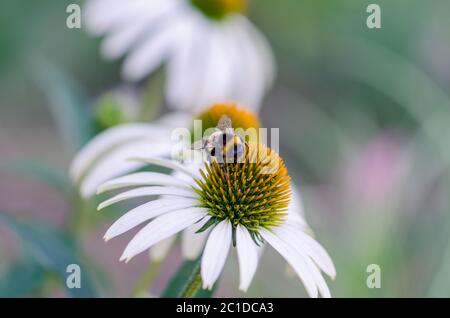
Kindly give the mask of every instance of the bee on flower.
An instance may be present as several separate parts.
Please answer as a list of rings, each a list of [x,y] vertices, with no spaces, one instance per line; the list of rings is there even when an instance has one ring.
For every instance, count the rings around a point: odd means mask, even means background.
[[[143,223],[147,223],[128,244],[120,258],[126,262],[160,242],[188,229],[195,235],[201,236],[205,239],[197,241],[198,248],[202,250],[200,268],[197,274],[201,280],[203,288],[211,289],[221,274],[231,247],[236,248],[240,273],[240,282],[239,289],[246,291],[250,285],[257,268],[262,247],[268,245],[273,247],[290,265],[303,283],[310,297],[330,297],[330,292],[321,271],[334,279],[336,273],[333,262],[321,245],[311,237],[306,224],[298,212],[299,204],[294,201],[289,175],[282,159],[277,153],[262,144],[248,143],[241,162],[226,163],[212,162],[182,164],[175,161],[152,157],[133,158],[134,161],[156,165],[170,169],[177,173],[171,175],[153,172],[127,175],[108,181],[99,188],[100,193],[115,189],[132,188],[116,195],[100,204],[99,210],[127,199],[161,196],[157,199],[149,201],[127,212],[114,223],[105,234],[105,240],[109,240],[122,234]]]

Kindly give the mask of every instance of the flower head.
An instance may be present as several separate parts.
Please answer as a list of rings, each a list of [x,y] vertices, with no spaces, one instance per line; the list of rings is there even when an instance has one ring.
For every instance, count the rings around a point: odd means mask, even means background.
[[[240,163],[228,163],[220,164],[216,162],[210,164],[205,164],[205,169],[201,171],[201,179],[196,179],[197,186],[196,191],[200,199],[200,206],[207,208],[211,217],[209,225],[224,221],[229,221],[235,230],[239,224],[244,227],[257,238],[258,230],[282,224],[287,213],[290,195],[290,180],[283,162],[275,152],[263,145],[249,144],[244,160]]]
[[[85,19],[89,30],[96,35],[106,35],[101,47],[102,54],[107,58],[116,59],[126,54],[122,70],[123,76],[128,81],[138,81],[145,78],[163,63],[167,63],[166,97],[169,105],[178,109],[199,109],[217,100],[229,99],[246,104],[254,110],[258,108],[265,93],[271,86],[274,75],[274,59],[269,45],[266,40],[242,13],[245,9],[247,1],[241,0],[136,0],[132,1],[112,0],[87,0]]]
[[[99,205],[100,209],[120,201],[138,197],[150,197],[160,195],[165,197],[150,201],[129,211],[113,224],[105,235],[105,239],[113,238],[144,222],[151,221],[138,232],[125,249],[121,259],[127,261],[161,241],[183,230],[189,230],[197,235],[208,235],[202,254],[201,265],[202,284],[204,288],[212,288],[221,273],[232,245],[236,247],[240,270],[240,290],[247,290],[256,271],[262,245],[268,244],[277,250],[289,263],[303,282],[309,295],[315,297],[320,294],[326,297],[330,295],[327,285],[321,274],[320,270],[333,277],[335,273],[334,265],[325,250],[305,232],[304,222],[299,222],[300,215],[293,210],[299,204],[291,204],[291,189],[286,169],[281,158],[272,150],[262,145],[249,144],[243,162],[226,164],[208,163],[202,168],[197,164],[181,164],[168,160],[153,158],[141,158],[136,160],[172,169],[183,176],[144,172],[132,174],[109,181],[99,188],[99,192],[128,187],[135,188],[118,194]]]

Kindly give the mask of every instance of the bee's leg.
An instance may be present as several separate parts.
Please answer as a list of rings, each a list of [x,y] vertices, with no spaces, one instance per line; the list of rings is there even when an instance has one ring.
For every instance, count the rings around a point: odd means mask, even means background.
[[[226,170],[225,163],[221,163],[220,165],[224,174],[226,174]]]

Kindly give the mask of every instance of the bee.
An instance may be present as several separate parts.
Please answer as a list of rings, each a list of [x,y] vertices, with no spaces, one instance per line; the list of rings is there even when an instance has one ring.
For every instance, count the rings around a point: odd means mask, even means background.
[[[216,162],[222,165],[222,169],[225,169],[224,163],[238,163],[244,154],[247,144],[241,136],[234,131],[231,120],[227,115],[223,115],[220,119],[215,129],[216,131],[209,136],[195,143],[191,149],[204,150],[206,153],[210,163]]]

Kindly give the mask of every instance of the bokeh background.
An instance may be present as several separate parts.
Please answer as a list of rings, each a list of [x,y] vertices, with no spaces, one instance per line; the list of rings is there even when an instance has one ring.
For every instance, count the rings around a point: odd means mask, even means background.
[[[450,2],[446,0],[357,0],[335,1],[298,0],[253,0],[249,16],[271,42],[278,64],[278,76],[274,87],[265,99],[261,115],[265,127],[280,127],[281,151],[290,172],[302,191],[307,219],[319,240],[328,250],[336,265],[338,275],[329,285],[333,295],[339,297],[450,297],[450,19]],[[140,275],[146,270],[148,259],[145,253],[128,264],[119,263],[118,259],[131,234],[105,244],[101,239],[105,230],[120,212],[111,210],[100,213],[95,210],[96,201],[82,201],[67,177],[68,166],[76,151],[106,124],[97,115],[98,97],[120,84],[120,62],[105,62],[99,55],[99,39],[89,36],[84,30],[66,29],[66,6],[77,1],[55,0],[5,0],[0,5],[0,297],[75,297],[128,296]],[[284,262],[273,250],[267,249],[252,285],[247,294],[238,292],[238,270],[234,253],[228,262],[216,295],[227,297],[232,296],[301,297],[306,295],[299,279],[286,275]],[[162,72],[158,72],[147,81],[135,87],[139,102],[145,103],[150,110],[143,120],[148,121],[167,111],[161,92]],[[179,248],[174,248],[162,266],[147,296],[158,295],[182,261]],[[80,263],[83,273],[82,289],[77,290],[64,289],[67,263]],[[366,6],[374,2],[382,7],[382,30],[369,30],[366,26]],[[381,269],[381,289],[369,289],[366,284],[368,264],[378,264]]]

